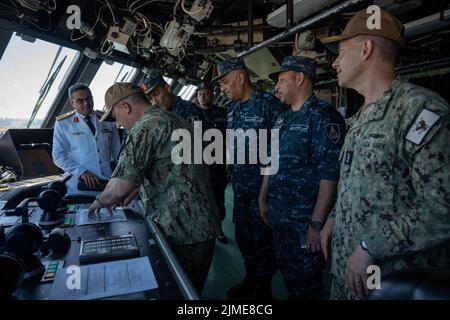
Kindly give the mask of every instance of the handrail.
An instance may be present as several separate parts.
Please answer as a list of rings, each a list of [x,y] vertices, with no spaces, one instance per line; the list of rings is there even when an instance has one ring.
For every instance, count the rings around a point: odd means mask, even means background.
[[[149,216],[145,216],[145,220],[149,229],[153,236],[166,262],[169,267],[171,272],[177,283],[183,296],[187,300],[201,300],[200,296],[190,280],[171,248],[165,237],[156,225]],[[138,204],[141,211],[141,213],[145,213],[142,203],[142,201],[137,201]]]

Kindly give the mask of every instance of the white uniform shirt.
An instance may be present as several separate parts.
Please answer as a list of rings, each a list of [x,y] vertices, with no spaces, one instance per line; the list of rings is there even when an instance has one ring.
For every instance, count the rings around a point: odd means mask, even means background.
[[[88,171],[101,179],[109,179],[112,173],[111,162],[117,162],[118,155],[120,151],[121,146],[117,128],[114,122],[100,122],[94,111],[90,116],[95,129],[95,137],[86,122],[83,115],[75,112],[69,116],[55,122],[53,138],[53,146],[52,155],[54,163],[68,174],[72,174],[71,178],[66,184],[68,190],[67,195],[73,195],[77,194],[94,195],[99,192],[87,191],[82,191],[77,189],[79,178],[84,172]]]

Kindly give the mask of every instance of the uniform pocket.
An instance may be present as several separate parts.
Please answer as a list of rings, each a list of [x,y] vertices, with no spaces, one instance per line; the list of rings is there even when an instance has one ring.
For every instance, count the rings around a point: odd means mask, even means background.
[[[310,151],[310,139],[309,128],[307,125],[299,124],[294,124],[289,127],[283,134],[280,140],[280,162],[287,165],[286,169],[300,168],[306,166],[308,162]]]
[[[370,134],[361,142],[361,148],[358,153],[361,155],[361,159],[358,161],[362,167],[362,169],[368,172],[372,172],[381,173],[386,172],[388,175],[391,171],[391,165],[393,160],[387,149],[387,137],[383,134]]]
[[[79,131],[75,131],[77,132],[72,132],[71,136],[71,140],[74,144],[78,150],[79,152],[84,153],[90,152],[90,138],[85,132]]]

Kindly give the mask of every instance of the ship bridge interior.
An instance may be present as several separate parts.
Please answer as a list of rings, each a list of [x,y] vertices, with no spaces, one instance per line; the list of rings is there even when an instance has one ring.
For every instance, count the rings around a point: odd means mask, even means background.
[[[60,208],[43,209],[38,200],[51,184],[63,179],[63,171],[54,164],[51,155],[53,130],[57,117],[73,110],[68,97],[68,88],[77,83],[85,83],[91,88],[95,111],[105,112],[105,91],[116,82],[130,82],[139,87],[152,69],[158,70],[176,95],[185,100],[195,101],[197,86],[204,81],[214,84],[215,105],[226,108],[230,102],[213,80],[218,74],[217,64],[232,57],[241,57],[244,61],[253,84],[259,89],[274,93],[275,84],[268,76],[278,70],[284,58],[291,55],[307,56],[318,61],[314,88],[315,94],[339,110],[346,119],[354,115],[363,103],[363,97],[353,90],[340,88],[332,64],[337,56],[336,48],[325,43],[323,39],[342,33],[347,23],[359,10],[374,5],[389,11],[403,24],[406,43],[397,62],[396,70],[399,77],[434,91],[450,103],[450,4],[447,0],[166,0],[1,0],[0,5],[0,216],[0,223],[11,229],[20,219],[36,223]],[[124,215],[132,224],[117,223],[114,227],[76,229],[66,232],[72,245],[65,261],[77,264],[82,240],[88,233],[97,237],[108,237],[112,234],[135,234],[134,241],[141,257],[149,255],[157,286],[135,295],[121,295],[130,299],[225,299],[228,287],[242,278],[244,272],[242,259],[234,239],[234,225],[232,221],[233,192],[228,184],[225,200],[227,215],[223,223],[223,230],[228,238],[228,244],[217,242],[215,255],[203,293],[197,292],[181,267],[161,231],[152,221],[135,214],[143,212],[142,204],[136,202]],[[54,294],[48,281],[22,285],[15,293],[16,299],[45,299]],[[69,198],[64,208],[68,213],[87,208],[94,198]],[[287,299],[280,273],[276,274],[273,286],[274,298]],[[33,260],[30,264],[36,264],[47,273],[50,261],[61,261],[61,257],[46,259],[41,264]],[[7,263],[0,266],[0,270],[10,270]],[[325,272],[324,280],[328,289],[330,284]],[[49,233],[43,235],[49,245]],[[70,226],[70,215],[64,223]]]

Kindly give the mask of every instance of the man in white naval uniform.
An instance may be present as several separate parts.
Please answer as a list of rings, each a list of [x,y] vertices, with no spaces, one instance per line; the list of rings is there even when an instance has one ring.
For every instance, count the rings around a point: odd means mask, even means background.
[[[57,117],[54,128],[52,157],[55,164],[72,177],[67,181],[68,195],[95,195],[99,192],[79,190],[77,186],[81,177],[88,189],[94,189],[100,182],[99,180],[109,180],[113,170],[111,163],[117,161],[121,146],[117,128],[114,122],[99,122],[99,118],[93,109],[94,105],[92,95],[88,86],[84,84],[75,84],[69,88],[69,99],[71,104],[75,110]]]

